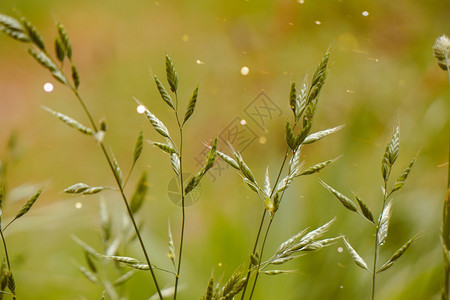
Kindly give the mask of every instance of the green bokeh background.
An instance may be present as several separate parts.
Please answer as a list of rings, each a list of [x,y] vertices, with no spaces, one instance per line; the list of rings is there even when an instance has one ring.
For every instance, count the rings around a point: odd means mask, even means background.
[[[56,21],[63,23],[72,41],[75,61],[81,76],[80,92],[97,119],[105,118],[109,127],[106,142],[113,150],[124,172],[130,167],[134,143],[140,130],[148,140],[160,140],[148,122],[137,113],[133,96],[141,100],[175,133],[176,127],[172,112],[161,101],[150,74],[164,78],[164,54],[172,55],[179,77],[180,101],[185,104],[196,86],[200,87],[197,108],[186,128],[185,170],[193,174],[198,168],[195,161],[207,142],[219,134],[237,117],[247,119],[247,124],[266,143],[254,142],[241,153],[261,183],[267,165],[274,179],[283,157],[285,121],[291,117],[288,101],[291,80],[301,83],[307,74],[311,75],[328,47],[332,48],[332,67],[322,93],[313,131],[345,124],[344,130],[304,149],[305,166],[342,155],[340,159],[317,175],[300,178],[285,196],[269,237],[266,253],[274,252],[279,244],[301,229],[318,227],[335,216],[337,220],[327,236],[346,234],[355,248],[368,262],[372,261],[373,232],[369,225],[356,215],[345,210],[318,182],[320,178],[347,195],[356,192],[378,214],[381,204],[381,183],[380,164],[384,149],[397,124],[401,129],[401,151],[393,174],[398,175],[420,148],[419,157],[404,189],[396,195],[388,240],[382,248],[380,264],[415,233],[422,230],[424,236],[389,270],[379,276],[377,289],[378,299],[438,299],[443,276],[442,252],[439,238],[447,171],[450,97],[447,75],[437,67],[431,48],[437,36],[450,33],[450,2],[441,0],[419,1],[389,1],[323,0],[298,2],[293,0],[269,1],[105,1],[1,0],[0,11],[6,14],[24,15],[41,31],[47,44],[52,46]],[[84,278],[77,266],[84,263],[83,253],[72,237],[76,235],[100,251],[99,198],[103,197],[118,224],[123,221],[124,207],[115,192],[105,192],[103,196],[69,197],[60,191],[78,181],[93,185],[114,185],[113,179],[95,142],[63,125],[40,107],[46,106],[69,115],[87,125],[88,121],[70,92],[57,82],[26,53],[26,46],[0,35],[0,149],[4,149],[11,131],[18,131],[20,159],[10,171],[9,186],[14,189],[3,212],[3,218],[13,217],[27,194],[44,185],[44,193],[32,210],[6,231],[19,299],[99,299],[102,290]],[[211,273],[224,282],[235,269],[246,266],[259,223],[262,205],[234,171],[228,170],[202,181],[202,195],[198,202],[187,209],[186,239],[181,281],[180,299],[199,299],[205,290]],[[344,244],[337,244],[292,262],[286,268],[299,270],[293,274],[261,277],[254,299],[369,299],[371,277],[355,265],[347,252],[337,251]],[[167,226],[169,221],[178,245],[180,210],[168,199],[167,186],[173,175],[169,159],[156,148],[147,145],[126,191],[131,194],[142,170],[148,171],[149,193],[139,218],[145,221],[143,234],[153,262],[162,267],[171,268],[167,253]],[[259,129],[245,113],[245,109],[262,90],[282,111],[282,115],[269,120],[266,131]],[[146,299],[154,292],[147,273],[139,273],[126,286],[128,299]],[[128,245],[126,255],[142,258],[138,245],[134,242]],[[157,273],[163,287],[170,287],[172,279],[163,273]],[[46,94],[41,87],[45,82],[53,82],[56,90]],[[249,75],[241,76],[240,68],[249,67]],[[82,209],[74,208],[77,202],[82,202]]]

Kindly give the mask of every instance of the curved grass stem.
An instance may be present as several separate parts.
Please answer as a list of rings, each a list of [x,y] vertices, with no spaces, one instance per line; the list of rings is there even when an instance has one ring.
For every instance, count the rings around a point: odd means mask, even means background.
[[[176,300],[177,296],[179,280],[181,268],[182,258],[182,254],[184,241],[185,221],[186,216],[185,211],[185,195],[184,186],[183,167],[183,163],[182,159],[183,157],[182,153],[183,149],[183,126],[180,122],[178,114],[178,97],[176,93],[175,94],[176,105],[175,114],[176,118],[179,129],[180,140],[179,153],[180,167],[179,176],[181,197],[182,211],[181,228],[179,248],[177,268],[177,271],[175,276],[174,293],[173,299]]]
[[[102,141],[99,141],[99,144],[102,151],[112,172],[118,187],[129,217],[131,221],[147,264],[148,264],[150,273],[159,297],[162,300],[163,298],[161,291],[158,284],[157,279],[144,243],[142,238],[138,227],[129,205],[129,203],[125,194],[120,180],[117,175],[111,158]],[[66,85],[72,90],[83,109],[89,120],[95,132],[97,132],[98,128],[94,121],[92,116],[85,103],[79,94],[76,88],[68,84]]]

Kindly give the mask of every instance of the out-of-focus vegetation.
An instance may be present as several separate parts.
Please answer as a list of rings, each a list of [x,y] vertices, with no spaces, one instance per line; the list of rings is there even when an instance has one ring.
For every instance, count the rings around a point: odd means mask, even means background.
[[[303,227],[314,228],[337,216],[329,234],[346,234],[361,256],[371,257],[372,244],[365,237],[370,228],[355,216],[347,214],[318,182],[319,177],[347,195],[354,191],[372,207],[381,207],[382,193],[373,194],[382,184],[380,165],[385,146],[397,123],[400,128],[401,146],[397,174],[421,147],[420,154],[403,190],[398,193],[385,253],[392,253],[417,231],[424,234],[393,267],[377,278],[378,299],[438,299],[443,275],[440,235],[441,210],[446,188],[450,100],[447,77],[437,66],[431,48],[436,37],[450,30],[448,1],[413,2],[401,0],[381,3],[370,1],[251,1],[59,1],[3,0],[0,4],[1,13],[24,15],[40,29],[45,39],[55,36],[55,21],[63,23],[72,40],[75,61],[81,76],[80,92],[95,115],[106,119],[109,126],[107,138],[123,168],[129,161],[137,134],[142,129],[147,140],[156,138],[152,129],[136,112],[135,95],[163,119],[171,113],[161,100],[150,75],[164,73],[164,53],[170,53],[180,76],[180,98],[187,102],[193,86],[200,86],[195,119],[184,129],[189,144],[185,156],[188,169],[197,170],[196,160],[204,149],[203,143],[224,132],[237,117],[244,119],[257,138],[241,152],[260,182],[264,179],[265,161],[278,166],[284,153],[284,126],[289,114],[289,87],[292,79],[301,82],[307,72],[311,74],[326,49],[331,45],[333,65],[321,95],[319,111],[312,131],[347,124],[341,131],[305,149],[304,156],[310,164],[343,155],[340,159],[319,174],[297,181],[285,197],[273,226],[267,252],[272,252],[283,241]],[[80,248],[71,238],[75,234],[99,249],[99,197],[68,197],[60,192],[77,181],[96,185],[114,185],[102,155],[90,139],[75,134],[40,108],[45,105],[87,123],[82,111],[69,92],[53,79],[29,57],[24,46],[1,35],[0,43],[0,149],[4,149],[12,130],[18,131],[21,158],[9,172],[9,187],[19,186],[8,205],[20,207],[18,200],[32,187],[45,185],[43,194],[28,215],[6,233],[19,299],[98,299],[101,290],[85,279],[76,267],[84,259]],[[202,184],[202,198],[188,209],[180,299],[198,299],[204,292],[212,270],[217,279],[226,278],[249,257],[260,216],[260,203],[231,170],[217,171]],[[261,278],[254,299],[365,299],[370,292],[370,281],[337,244],[291,263],[298,273]],[[167,188],[173,175],[163,154],[147,145],[131,183],[138,182],[140,170],[148,169],[149,196],[141,213],[145,216],[144,238],[151,247],[152,260],[158,265],[170,266],[167,256],[167,221],[179,220],[179,208],[168,199]],[[264,119],[266,123],[262,129],[247,113],[262,90],[280,108],[280,112]],[[126,285],[130,299],[146,299],[148,274],[139,274]],[[102,196],[120,223],[123,210],[122,203],[113,191]],[[48,94],[41,87],[51,81],[56,89]],[[139,248],[133,242],[128,250],[139,257]],[[244,77],[240,71],[244,65],[250,69]]]

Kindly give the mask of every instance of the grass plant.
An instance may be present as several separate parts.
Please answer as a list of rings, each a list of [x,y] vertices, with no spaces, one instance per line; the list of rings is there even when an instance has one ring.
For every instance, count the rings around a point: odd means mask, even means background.
[[[10,257],[9,258],[8,249],[4,233],[9,226],[15,221],[27,213],[35,203],[39,197],[43,189],[38,190],[29,200],[25,202],[19,211],[4,227],[2,223],[3,217],[3,213],[8,196],[8,176],[10,167],[16,162],[17,156],[17,147],[16,149],[17,138],[15,134],[11,134],[4,154],[0,161],[0,233],[4,254],[4,258],[1,263],[0,268],[0,299],[3,299],[4,294],[11,294],[12,299],[16,299],[16,285],[13,274]],[[5,291],[8,287],[9,292]]]
[[[381,164],[381,172],[383,177],[381,211],[378,217],[375,219],[371,209],[362,199],[355,194],[354,196],[358,206],[348,197],[341,193],[322,181],[322,185],[338,199],[346,209],[359,215],[373,226],[374,230],[374,250],[372,268],[370,268],[366,262],[351,245],[346,236],[344,242],[347,249],[356,265],[361,268],[370,273],[372,278],[371,299],[375,299],[376,283],[376,279],[378,274],[387,270],[394,264],[417,239],[420,235],[416,235],[403,244],[381,267],[378,267],[379,253],[381,248],[385,243],[388,235],[388,231],[392,213],[392,208],[393,202],[392,195],[404,187],[405,182],[416,160],[415,156],[403,171],[397,178],[392,186],[388,185],[391,172],[393,166],[398,157],[400,145],[399,128],[396,127],[393,137],[387,145]]]
[[[29,45],[28,52],[41,66],[48,70],[56,80],[70,89],[79,103],[90,123],[90,127],[85,126],[74,119],[62,113],[54,111],[48,108],[44,108],[67,125],[86,135],[90,136],[96,141],[104,156],[113,176],[129,217],[134,229],[151,275],[153,283],[160,298],[163,298],[155,273],[151,264],[149,255],[147,251],[131,209],[127,196],[125,195],[121,169],[112,152],[107,150],[107,146],[105,146],[104,139],[107,129],[107,124],[101,120],[98,125],[79,92],[80,77],[72,56],[72,46],[69,38],[62,24],[56,23],[57,33],[54,43],[55,60],[51,57],[40,33],[28,20],[23,17],[19,20],[10,16],[0,14],[0,30],[12,38]],[[87,194],[94,194],[109,188],[104,186],[91,186],[84,183],[77,183],[65,189],[65,193],[89,195]],[[139,157],[142,150],[142,138],[138,138],[138,141],[134,151],[134,160],[133,165]],[[69,76],[67,76],[64,68],[64,63],[68,63],[70,72]]]
[[[449,197],[450,191],[450,138],[449,140],[449,159],[448,166],[447,189],[443,209],[442,235],[441,240],[443,249],[444,265],[444,282],[441,295],[441,300],[448,300],[450,297],[450,201]],[[448,78],[450,86],[450,39],[445,35],[438,38],[433,46],[433,50],[439,66],[442,70],[447,71]]]
[[[400,133],[397,127],[385,150],[381,164],[382,186],[381,209],[377,218],[363,200],[355,195],[355,202],[321,180],[322,185],[337,198],[346,209],[356,213],[373,226],[374,239],[373,258],[371,267],[354,249],[346,236],[326,238],[324,236],[335,222],[335,218],[313,230],[305,229],[299,231],[281,243],[275,251],[267,255],[271,229],[278,215],[281,203],[290,195],[286,193],[297,178],[318,173],[337,159],[330,159],[304,168],[303,148],[342,129],[343,125],[312,132],[312,128],[318,107],[320,95],[328,74],[331,52],[327,50],[312,76],[309,83],[305,80],[299,89],[293,80],[290,85],[288,102],[293,115],[284,128],[285,150],[274,173],[267,167],[261,183],[240,152],[228,144],[230,155],[219,149],[217,137],[211,141],[202,168],[186,179],[186,146],[185,129],[195,111],[200,88],[195,87],[183,110],[178,91],[179,77],[172,58],[165,54],[165,84],[154,74],[153,79],[163,103],[173,112],[177,133],[173,134],[165,124],[140,100],[134,99],[138,106],[138,110],[148,121],[162,141],[148,141],[154,146],[165,153],[179,183],[180,225],[177,244],[169,222],[168,235],[168,256],[174,270],[168,270],[151,263],[150,255],[141,234],[144,223],[141,209],[148,192],[147,175],[144,171],[139,178],[133,194],[127,196],[125,189],[141,156],[145,141],[143,132],[139,132],[131,155],[131,162],[125,176],[112,150],[105,144],[105,137],[108,133],[108,124],[103,120],[97,121],[80,92],[81,80],[73,56],[70,39],[62,24],[57,23],[52,55],[38,30],[25,18],[15,18],[0,13],[0,30],[11,38],[24,43],[28,46],[28,53],[59,82],[70,90],[86,116],[89,126],[84,125],[66,114],[44,107],[46,111],[70,127],[89,137],[100,148],[115,182],[115,187],[98,184],[92,185],[80,182],[67,187],[63,192],[75,195],[95,195],[107,191],[118,193],[124,205],[126,218],[122,223],[112,216],[105,201],[100,200],[100,237],[102,249],[98,250],[79,237],[73,238],[83,251],[86,264],[77,266],[82,274],[91,282],[102,288],[100,299],[120,300],[128,297],[124,285],[140,270],[149,272],[151,277],[146,288],[153,299],[181,298],[180,285],[182,278],[186,224],[188,220],[186,210],[188,195],[194,191],[219,158],[237,172],[243,182],[261,202],[262,212],[246,267],[239,266],[223,284],[212,272],[202,299],[206,300],[245,299],[254,299],[260,277],[292,273],[297,270],[283,268],[285,264],[304,255],[334,244],[342,239],[344,244],[356,265],[371,274],[371,300],[375,299],[377,276],[391,267],[420,236],[415,235],[403,244],[384,264],[380,266],[380,253],[390,230],[393,203],[392,195],[402,189],[416,160],[415,156],[391,184],[391,170],[399,155]],[[6,226],[2,226],[2,214],[8,190],[7,177],[14,150],[14,138],[11,138],[0,166],[0,232],[5,258],[0,267],[0,300],[6,293],[16,300],[16,288],[4,232],[13,222],[27,213],[41,194],[41,189],[32,196]],[[450,170],[449,166],[448,187],[444,207],[442,231],[442,242],[445,266],[445,276],[441,299],[449,299],[450,282],[450,223],[449,212]],[[448,72],[450,84],[450,48],[448,39],[444,36],[437,40],[433,49],[440,67]],[[135,258],[128,254],[128,245],[137,240],[144,259]],[[173,277],[173,283],[165,289],[158,279],[156,271],[168,273]]]

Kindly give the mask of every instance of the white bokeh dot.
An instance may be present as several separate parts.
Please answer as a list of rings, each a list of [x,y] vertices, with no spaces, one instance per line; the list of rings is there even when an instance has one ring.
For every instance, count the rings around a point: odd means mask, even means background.
[[[54,89],[54,87],[52,83],[47,82],[47,84],[46,82],[43,86],[44,91],[48,93],[52,92]]]
[[[249,68],[247,66],[243,66],[240,71],[240,73],[244,76],[248,75],[249,73]]]
[[[138,109],[136,109],[139,114],[143,114],[144,113],[146,109],[144,105],[138,105],[137,108]]]

